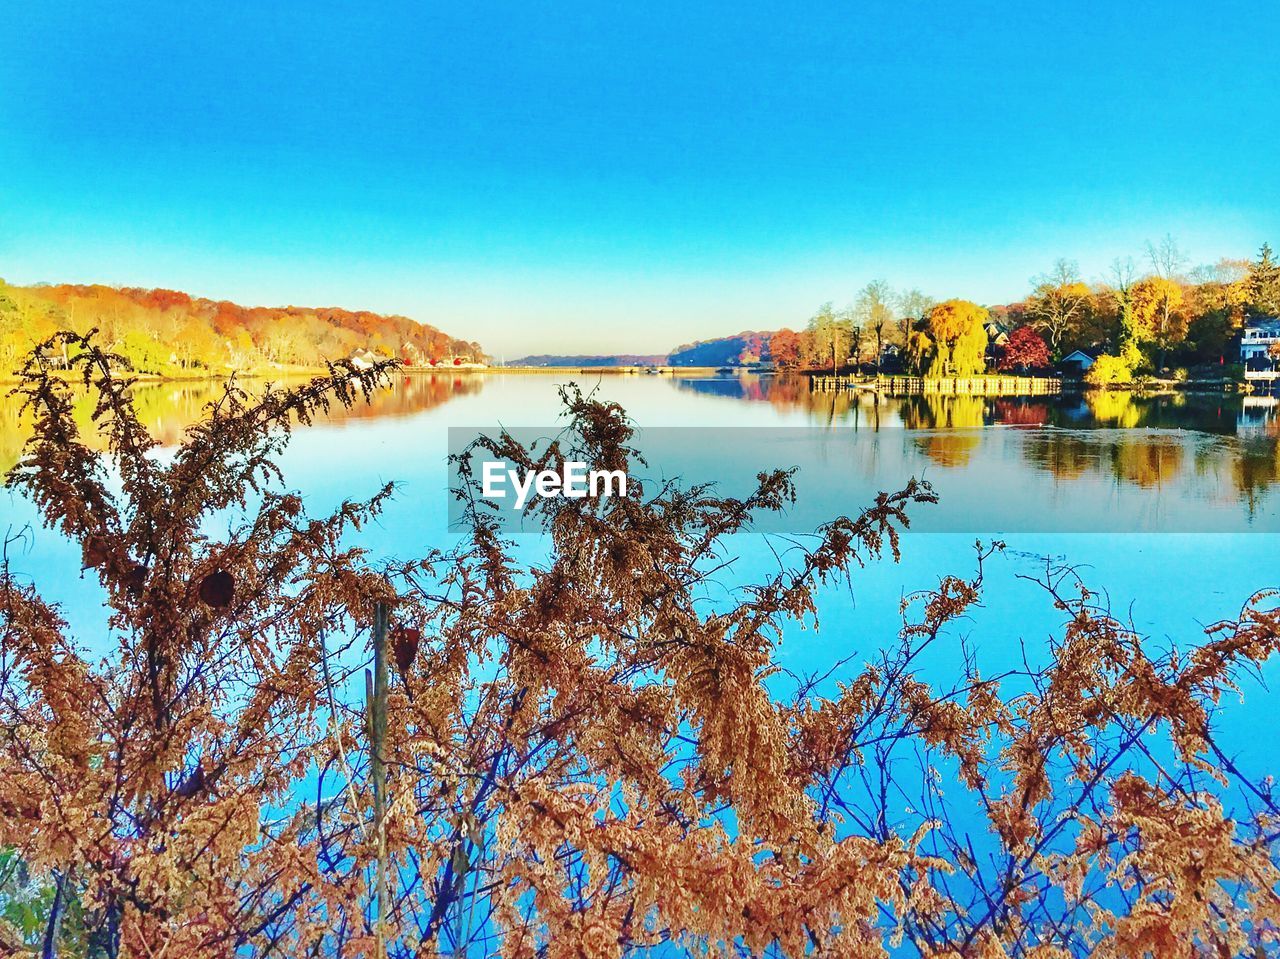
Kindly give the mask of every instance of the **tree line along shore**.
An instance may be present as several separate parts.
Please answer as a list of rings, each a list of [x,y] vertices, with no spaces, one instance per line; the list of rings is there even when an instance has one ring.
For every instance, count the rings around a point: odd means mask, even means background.
[[[12,378],[33,346],[59,330],[98,331],[97,340],[142,377],[166,379],[221,378],[229,372],[270,377],[324,371],[327,363],[346,359],[363,368],[392,357],[411,370],[538,372],[693,372],[748,368],[823,373],[889,373],[931,377],[972,377],[990,373],[1034,375],[1060,371],[1095,386],[1241,382],[1248,366],[1269,376],[1280,363],[1280,325],[1280,265],[1266,243],[1253,258],[1225,258],[1197,267],[1168,235],[1139,257],[1116,258],[1104,277],[1086,283],[1076,262],[1063,258],[1031,280],[1027,296],[1015,302],[988,306],[957,298],[938,300],[916,288],[898,289],[882,278],[866,283],[843,309],[827,301],[798,328],[750,331],[680,345],[666,355],[538,355],[496,365],[480,345],[403,316],[327,307],[246,307],[169,290],[77,285],[14,286],[0,281],[0,379]]]
[[[802,329],[749,335],[738,359],[747,364],[760,360],[780,369],[831,373],[896,373],[914,376],[967,378],[989,374],[1062,372],[1091,386],[1164,384],[1171,386],[1242,381],[1247,359],[1253,373],[1273,370],[1280,360],[1280,350],[1268,341],[1280,338],[1280,331],[1273,331],[1280,313],[1280,266],[1266,243],[1254,259],[1224,259],[1188,270],[1188,259],[1170,236],[1156,244],[1149,244],[1144,260],[1117,259],[1104,279],[1086,284],[1075,261],[1059,259],[1049,271],[1034,278],[1028,297],[1010,304],[986,306],[958,298],[937,302],[917,289],[898,291],[882,279],[865,284],[848,307],[838,310],[830,301],[819,308]]]

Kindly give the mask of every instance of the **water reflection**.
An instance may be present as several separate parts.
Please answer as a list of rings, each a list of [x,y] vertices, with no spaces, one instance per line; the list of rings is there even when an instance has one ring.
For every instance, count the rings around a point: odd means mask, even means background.
[[[1264,495],[1280,479],[1280,406],[1275,398],[1185,393],[1154,395],[1108,392],[1043,397],[1000,397],[933,395],[887,397],[871,392],[813,393],[802,376],[747,376],[675,380],[678,390],[772,405],[782,413],[803,415],[810,423],[846,427],[861,431],[899,428],[910,431],[910,443],[930,465],[950,469],[974,469],[980,450],[994,455],[997,445],[1007,468],[1015,469],[1014,454],[1022,465],[1060,480],[1102,480],[1144,490],[1160,490],[1181,483],[1188,495],[1219,502],[1228,497],[1242,504],[1250,517],[1257,513]],[[1013,428],[1017,440],[997,442],[998,427]]]
[[[723,441],[710,444],[717,453],[714,468],[723,471],[729,458],[752,468],[803,462],[805,445],[828,450],[826,438],[858,439],[829,480],[835,492],[849,497],[860,483],[872,491],[896,487],[905,476],[927,474],[934,481],[971,488],[975,504],[1003,496],[1008,510],[1060,509],[1064,492],[1090,508],[1104,525],[1141,507],[1199,515],[1180,522],[1183,529],[1219,528],[1224,511],[1250,529],[1280,526],[1280,502],[1269,502],[1280,476],[1280,409],[1273,398],[1196,395],[1142,396],[1114,393],[1045,397],[914,396],[890,398],[867,392],[812,393],[803,377],[747,375],[707,377],[604,377],[598,386],[604,396],[617,399],[642,420],[659,411],[672,423],[773,426],[809,424],[820,428],[807,438],[782,430],[796,446],[756,452],[750,439],[734,440],[735,455],[725,458]],[[432,437],[409,415],[483,392],[479,405],[471,404],[466,415],[474,422],[498,424],[521,415],[549,425],[559,407],[554,391],[561,378],[441,373],[401,375],[367,405],[332,412],[330,422],[404,419],[405,447],[424,460],[433,458]],[[140,383],[133,391],[142,420],[163,445],[174,445],[221,389],[215,383]],[[26,433],[15,397],[0,398],[0,472],[17,463]],[[78,410],[87,426],[90,407],[86,397]],[[719,414],[700,398],[719,400]],[[1126,489],[1136,497],[1118,498]]]
[[[404,416],[439,406],[455,398],[481,392],[485,378],[474,374],[432,373],[414,372],[400,376],[388,387],[377,391],[368,403],[358,402],[349,410],[338,405],[321,418],[331,423]],[[188,427],[200,418],[206,405],[223,395],[222,385],[213,381],[145,382],[136,384],[132,391],[136,409],[143,424],[164,447],[179,444]],[[29,427],[20,413],[21,399],[6,393],[0,397],[0,475],[8,471],[19,460]],[[77,398],[76,411],[84,437],[92,445],[97,445],[97,436],[91,425],[92,399],[86,395]],[[267,385],[260,381],[246,381],[241,384],[251,394],[261,392]],[[288,381],[283,385],[300,384],[306,380]]]
[[[927,395],[887,397],[868,391],[830,393],[810,391],[807,378],[801,376],[745,374],[737,376],[675,378],[669,381],[678,390],[711,396],[772,404],[781,411],[806,413],[811,421],[918,428],[1003,426],[1049,426],[1087,428],[1189,429],[1231,436],[1245,429],[1280,434],[1280,398],[1186,393],[1144,395],[1126,392],[1095,392],[1054,396],[1014,397]]]

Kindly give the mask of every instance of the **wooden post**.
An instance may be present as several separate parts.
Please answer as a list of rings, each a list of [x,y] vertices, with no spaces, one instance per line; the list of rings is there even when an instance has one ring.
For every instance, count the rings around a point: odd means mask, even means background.
[[[386,730],[387,664],[386,655],[388,611],[385,603],[377,603],[375,607],[373,633],[373,674],[371,683],[367,674],[368,714],[370,741],[370,769],[373,793],[373,806],[377,853],[375,861],[375,954],[378,959],[385,959],[387,954],[385,921],[388,908],[388,896],[385,817],[386,809],[386,780],[384,747]]]

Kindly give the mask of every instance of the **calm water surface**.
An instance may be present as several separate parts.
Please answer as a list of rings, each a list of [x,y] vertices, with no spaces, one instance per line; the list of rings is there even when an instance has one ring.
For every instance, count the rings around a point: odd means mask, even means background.
[[[839,513],[856,512],[879,489],[896,489],[913,474],[933,482],[942,502],[919,509],[900,564],[877,562],[855,576],[853,588],[829,590],[820,632],[795,630],[784,643],[782,659],[793,671],[817,671],[850,653],[870,656],[896,632],[900,597],[933,585],[942,574],[971,572],[975,539],[1003,539],[1008,549],[988,567],[986,602],[929,667],[940,679],[955,673],[961,633],[977,647],[988,674],[1026,653],[1035,658],[1060,620],[1038,586],[1024,578],[1068,562],[1155,642],[1191,642],[1209,622],[1234,614],[1255,589],[1280,585],[1280,456],[1280,417],[1272,400],[1215,396],[1133,397],[1125,394],[1021,399],[965,397],[877,398],[869,394],[810,394],[804,382],[783,377],[590,376],[568,372],[554,375],[409,374],[369,406],[296,431],[284,463],[288,484],[306,493],[314,509],[372,492],[389,479],[400,483],[399,496],[366,541],[376,554],[413,557],[449,538],[445,461],[449,427],[555,429],[560,408],[557,386],[572,380],[624,405],[637,422],[655,474],[717,480],[734,493],[761,469],[797,465],[801,500],[788,522],[796,532]],[[52,533],[37,531],[11,550],[13,565],[61,602],[86,644],[101,642],[100,598],[95,585],[79,576],[78,553]],[[1280,758],[1280,744],[1261,721],[1279,704],[1262,684],[1278,676],[1273,669],[1244,686],[1244,704],[1227,704],[1220,721],[1246,761],[1267,770]],[[137,396],[144,418],[163,443],[174,444],[214,391],[204,384],[140,385]],[[736,563],[722,576],[722,599],[770,570],[773,559],[757,534],[735,541]],[[24,433],[12,399],[0,404],[0,468],[16,462]],[[6,528],[18,529],[35,521],[29,506],[6,492],[0,498]],[[525,537],[519,549],[535,555],[542,543]]]

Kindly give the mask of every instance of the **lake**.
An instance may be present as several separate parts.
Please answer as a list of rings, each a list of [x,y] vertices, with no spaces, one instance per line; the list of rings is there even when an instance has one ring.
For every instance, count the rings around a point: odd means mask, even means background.
[[[372,492],[389,479],[401,484],[393,505],[364,541],[377,556],[415,557],[450,538],[445,456],[451,438],[509,426],[548,436],[558,428],[558,385],[572,381],[624,406],[639,425],[652,479],[719,480],[728,492],[743,491],[758,470],[797,465],[800,502],[773,533],[743,534],[733,543],[734,561],[721,577],[725,597],[768,572],[773,561],[765,536],[794,536],[837,514],[855,512],[879,490],[897,489],[912,475],[932,482],[941,502],[917,509],[901,563],[878,562],[855,574],[852,587],[824,592],[822,631],[793,631],[780,650],[784,665],[796,672],[819,672],[840,656],[872,654],[897,633],[901,597],[934,585],[943,574],[972,572],[975,540],[1003,539],[1008,548],[988,565],[986,602],[962,627],[989,675],[1023,654],[1034,658],[1060,620],[1041,588],[1028,579],[1069,564],[1122,615],[1160,644],[1194,642],[1206,624],[1233,615],[1257,588],[1280,585],[1275,552],[1280,548],[1280,420],[1274,400],[1222,396],[1105,394],[1024,398],[918,396],[890,399],[866,393],[811,394],[804,380],[794,377],[599,375],[564,372],[550,375],[406,373],[370,404],[297,431],[283,462],[287,483],[305,493],[314,510]],[[79,552],[48,531],[34,531],[9,547],[14,570],[34,576],[48,597],[60,600],[84,643],[105,649],[98,587],[79,575]],[[142,417],[163,443],[174,444],[216,391],[210,384],[162,383],[136,387]],[[1280,758],[1274,736],[1257,734],[1258,721],[1277,705],[1259,680],[1246,681],[1243,706],[1226,704],[1219,723],[1248,768],[1266,771]],[[0,403],[0,468],[17,460],[24,434],[14,402]],[[14,532],[35,521],[29,505],[4,493],[4,525]],[[939,679],[953,673],[960,661],[959,637],[926,667]],[[534,554],[544,545],[537,537],[519,537],[518,550]]]

